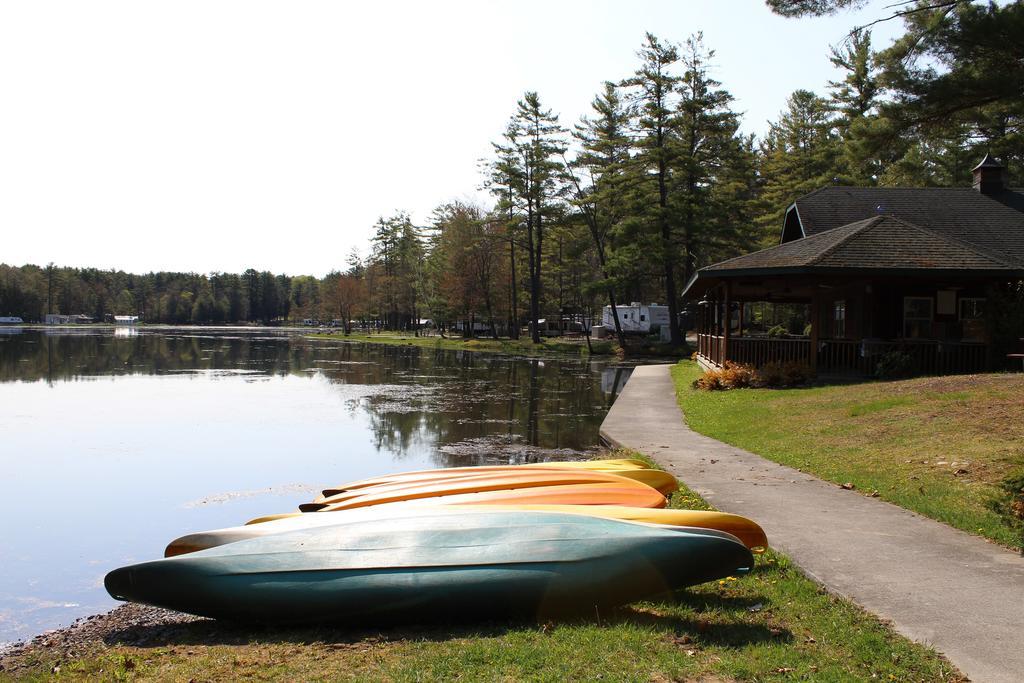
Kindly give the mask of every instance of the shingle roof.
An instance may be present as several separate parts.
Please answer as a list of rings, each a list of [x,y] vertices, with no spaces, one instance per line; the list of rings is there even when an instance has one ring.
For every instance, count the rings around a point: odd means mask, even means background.
[[[810,236],[871,217],[892,216],[941,234],[1009,257],[1024,265],[1024,190],[1008,189],[994,195],[987,195],[970,188],[866,188],[834,186],[822,188],[800,198],[795,203],[804,234]]]
[[[980,271],[994,273],[1018,273],[1024,276],[1024,264],[1006,256],[890,216],[878,216],[838,227],[750,254],[721,262],[701,269],[701,275],[710,277],[769,270],[799,272],[832,271],[852,269],[862,270],[935,271]]]

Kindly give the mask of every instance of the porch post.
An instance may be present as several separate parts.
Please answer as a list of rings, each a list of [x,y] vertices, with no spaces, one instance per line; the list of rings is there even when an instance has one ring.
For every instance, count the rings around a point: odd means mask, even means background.
[[[724,287],[724,321],[722,341],[722,365],[728,360],[728,349],[730,337],[731,319],[731,281],[726,279]]]
[[[810,348],[809,363],[812,373],[816,374],[818,362],[819,326],[820,321],[819,304],[819,293],[816,286],[812,295],[810,309]]]

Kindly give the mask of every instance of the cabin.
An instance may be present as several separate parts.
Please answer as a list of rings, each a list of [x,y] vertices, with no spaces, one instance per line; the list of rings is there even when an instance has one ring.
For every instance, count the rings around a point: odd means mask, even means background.
[[[668,306],[654,303],[645,306],[639,302],[633,302],[628,305],[617,305],[616,309],[622,331],[628,334],[649,334],[657,331],[663,326],[669,326],[670,316]],[[611,306],[605,306],[602,315],[602,326],[611,331],[616,330]]]
[[[727,361],[760,366],[770,362],[801,361],[820,374],[873,375],[883,357],[900,354],[915,375],[975,372],[1005,365],[1007,351],[995,348],[986,319],[1000,315],[996,298],[1024,282],[1024,190],[1008,187],[1006,168],[987,155],[975,169],[972,188],[894,188],[824,187],[798,199],[786,210],[779,245],[704,267],[687,283],[683,298],[697,302],[697,360],[705,367],[718,367]]]
[[[540,318],[537,322],[540,336],[549,337],[554,337],[568,335],[574,336],[584,334],[586,328],[585,323],[571,317],[563,317],[559,318]],[[532,328],[532,322],[520,331],[521,333],[527,335],[531,334]]]
[[[19,325],[24,323],[22,318],[18,316],[0,316],[0,324],[12,324]]]
[[[122,326],[128,326],[137,324],[139,317],[132,315],[113,315],[115,325]]]
[[[84,324],[89,324],[94,322],[94,318],[86,314],[69,315],[55,314],[50,313],[44,315],[43,323],[49,325]]]

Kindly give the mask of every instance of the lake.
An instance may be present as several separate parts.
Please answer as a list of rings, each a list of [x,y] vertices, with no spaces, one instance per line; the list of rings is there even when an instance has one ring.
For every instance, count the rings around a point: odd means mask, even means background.
[[[0,643],[23,638],[114,606],[101,585],[104,574],[116,566],[160,557],[166,542],[189,531],[235,525],[261,514],[290,511],[329,485],[395,471],[583,457],[597,446],[600,421],[631,372],[629,366],[611,361],[532,359],[491,354],[323,340],[265,330],[24,330],[0,327],[0,512],[3,522],[0,538]]]

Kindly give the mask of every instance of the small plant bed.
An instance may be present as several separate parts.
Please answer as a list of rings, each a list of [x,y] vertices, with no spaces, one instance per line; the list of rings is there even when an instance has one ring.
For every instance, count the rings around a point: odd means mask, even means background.
[[[0,676],[29,680],[193,680],[199,681],[268,680],[372,680],[376,681],[491,680],[565,681],[570,680],[654,681],[679,680],[966,681],[962,675],[932,649],[911,642],[849,602],[828,594],[798,571],[785,557],[770,551],[758,557],[756,568],[748,575],[709,583],[678,593],[672,601],[640,603],[588,619],[551,623],[495,623],[471,626],[434,626],[372,631],[327,627],[291,629],[226,624],[130,605],[72,628],[48,634],[15,654],[0,658]],[[672,496],[672,507],[710,509],[698,495],[684,488]],[[633,452],[618,452],[607,457],[637,457]]]
[[[672,369],[678,400],[691,429],[821,478],[891,502],[950,525],[1013,548],[1022,548],[1020,525],[1012,523],[1022,497],[1014,497],[1013,482],[1024,480],[1024,375],[1017,373],[915,378],[907,380],[781,389],[739,389],[723,391],[699,391],[692,384],[704,375],[693,361],[682,361]]]

